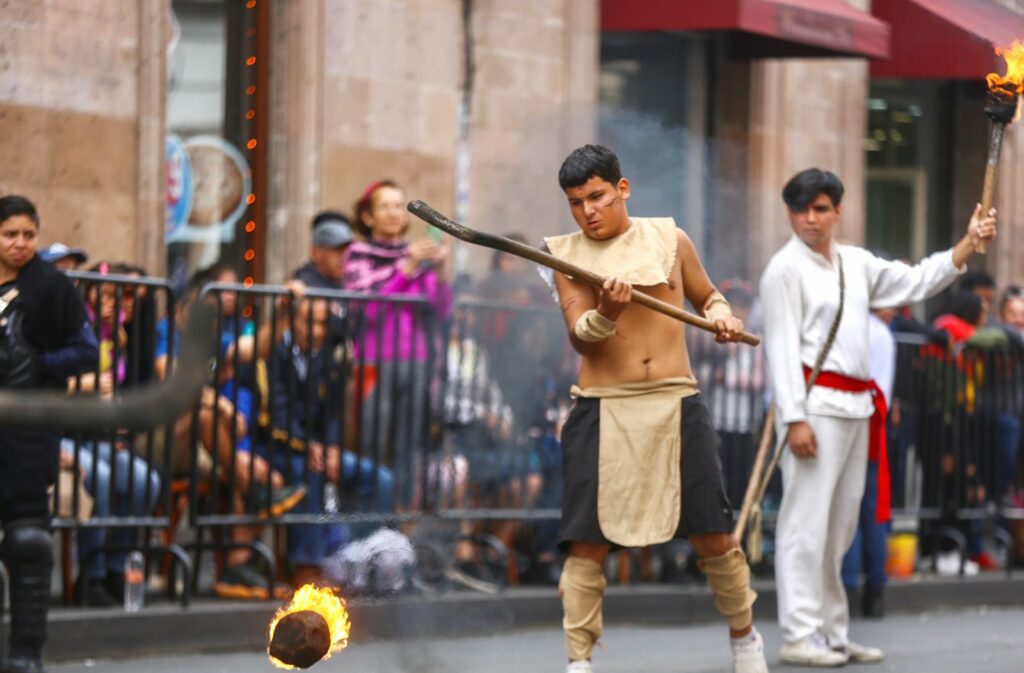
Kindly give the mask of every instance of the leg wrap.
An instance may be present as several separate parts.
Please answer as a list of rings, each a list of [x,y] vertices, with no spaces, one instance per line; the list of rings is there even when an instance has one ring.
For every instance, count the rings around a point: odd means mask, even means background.
[[[757,596],[750,586],[750,570],[742,549],[736,548],[724,555],[699,561],[698,566],[706,575],[709,585],[716,596],[716,608],[727,618],[731,628],[738,631],[746,628],[752,624],[752,606]]]
[[[3,556],[9,572],[11,617],[10,636],[10,655],[13,660],[39,661],[46,636],[46,627],[50,588],[50,577],[53,561],[48,520],[18,520],[6,522],[4,527]]]
[[[565,633],[569,661],[590,660],[593,648],[602,633],[602,601],[606,583],[601,565],[593,560],[570,556],[565,562],[559,586],[564,612],[563,626]]]

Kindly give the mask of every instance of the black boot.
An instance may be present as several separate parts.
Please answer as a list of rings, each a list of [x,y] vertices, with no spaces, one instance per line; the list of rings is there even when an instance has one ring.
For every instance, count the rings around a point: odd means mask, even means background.
[[[0,666],[0,673],[43,673],[42,649],[46,636],[46,627],[53,559],[47,520],[14,520],[6,523],[4,532],[3,555],[9,572],[11,616],[10,633],[10,645],[8,657]]]
[[[882,618],[885,612],[884,601],[884,586],[875,584],[866,584],[863,591],[862,604],[863,613],[866,618]]]

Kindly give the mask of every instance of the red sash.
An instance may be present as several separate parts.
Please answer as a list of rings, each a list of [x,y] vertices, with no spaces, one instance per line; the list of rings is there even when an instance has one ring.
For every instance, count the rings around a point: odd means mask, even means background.
[[[874,380],[864,381],[833,372],[822,371],[817,379],[815,385],[846,392],[871,392],[874,405],[874,413],[870,419],[869,436],[869,460],[878,460],[878,490],[876,514],[876,521],[880,523],[888,522],[891,517],[891,482],[887,449],[886,421],[888,413],[887,402],[883,393]],[[812,370],[804,365],[803,369],[805,380],[809,379]]]

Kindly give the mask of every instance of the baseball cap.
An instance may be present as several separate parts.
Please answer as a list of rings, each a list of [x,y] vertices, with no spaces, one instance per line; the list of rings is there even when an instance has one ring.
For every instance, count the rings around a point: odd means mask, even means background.
[[[354,236],[350,226],[342,220],[338,219],[320,221],[313,230],[312,244],[317,247],[324,248],[335,248],[349,244],[354,241]]]
[[[88,256],[84,249],[75,247],[70,247],[62,243],[57,242],[52,244],[38,253],[40,257],[45,262],[52,263],[68,257],[74,257],[80,264],[84,263],[88,260]]]

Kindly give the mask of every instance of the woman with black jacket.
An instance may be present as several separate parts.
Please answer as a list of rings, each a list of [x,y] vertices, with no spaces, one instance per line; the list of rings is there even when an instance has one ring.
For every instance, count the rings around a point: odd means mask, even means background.
[[[88,323],[84,305],[75,287],[62,273],[36,255],[39,219],[35,206],[23,197],[11,195],[0,198],[0,388],[52,388],[56,394],[66,388],[67,379],[96,366],[98,352],[95,336]],[[0,427],[0,521],[4,530],[0,552],[10,575],[11,613],[9,658],[0,664],[0,673],[34,673],[42,671],[42,646],[45,639],[52,559],[48,489],[58,473],[60,428],[42,428]]]

